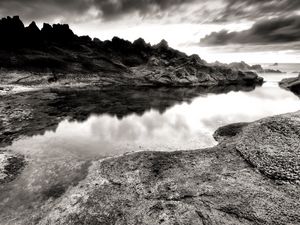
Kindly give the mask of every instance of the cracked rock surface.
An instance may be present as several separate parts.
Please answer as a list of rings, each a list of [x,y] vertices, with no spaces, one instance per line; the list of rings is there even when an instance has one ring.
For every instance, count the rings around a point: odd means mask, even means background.
[[[89,175],[75,187],[68,190],[64,195],[57,199],[55,205],[49,210],[40,212],[40,219],[35,223],[42,224],[204,224],[273,224],[300,224],[299,196],[300,190],[297,182],[299,174],[299,149],[296,144],[300,142],[299,128],[300,122],[300,112],[263,119],[249,124],[236,124],[221,128],[215,133],[216,139],[222,142],[218,145],[212,148],[189,151],[167,152],[141,152],[103,160],[95,161],[89,169]],[[22,224],[30,224],[30,218],[26,219]]]

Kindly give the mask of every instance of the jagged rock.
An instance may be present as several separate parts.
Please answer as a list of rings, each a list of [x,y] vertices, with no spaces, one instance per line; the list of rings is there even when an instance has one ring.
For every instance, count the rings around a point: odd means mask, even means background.
[[[250,67],[250,70],[256,70],[254,71],[261,73],[266,71],[261,67],[263,66],[260,65],[254,65]]]
[[[30,33],[32,33],[32,35],[37,35],[40,31],[40,30],[37,26],[35,22],[32,22],[27,28],[26,26],[26,31]]]
[[[254,71],[258,73],[283,73],[282,71],[278,70],[269,69],[265,69],[260,65],[256,64],[251,66],[246,63],[243,61],[239,62],[235,62],[228,64],[221,63],[217,61],[211,65],[220,66],[226,66],[234,70],[240,70],[246,72],[250,71]]]
[[[144,39],[140,38],[136,40],[133,42],[133,44],[135,47],[136,48],[143,51],[144,50],[151,47],[151,45],[149,43],[147,44]]]
[[[161,42],[156,45],[154,45],[154,48],[161,49],[168,49],[169,47],[168,42],[167,41],[163,39],[164,40],[159,41]]]
[[[0,39],[0,46],[5,49],[9,48],[13,46],[18,47],[22,45],[22,39],[19,38],[23,38],[24,34],[24,25],[23,23],[18,16],[14,16],[13,18],[9,17],[0,19],[0,28],[1,32]]]
[[[40,30],[37,26],[35,22],[32,22],[29,26],[25,28],[25,38],[24,40],[26,44],[24,45],[30,46],[34,46],[40,44],[42,40],[42,36]]]
[[[14,45],[11,41],[9,45],[13,50],[5,51],[0,51],[0,62],[2,69],[6,69],[2,76],[11,71],[23,71],[33,73],[33,76],[29,79],[33,81],[35,75],[36,81],[29,85],[37,84],[42,85],[49,82],[59,83],[64,78],[66,74],[72,74],[79,77],[82,75],[98,77],[94,84],[103,85],[103,77],[110,76],[111,84],[120,85],[144,85],[191,86],[201,85],[206,86],[215,85],[238,84],[261,84],[262,80],[256,75],[252,75],[222,67],[217,67],[209,65],[198,56],[188,56],[184,53],[171,48],[164,39],[159,44],[151,46],[142,39],[138,39],[132,43],[126,40],[116,37],[109,41],[102,42],[96,39],[93,42],[90,37],[86,36],[79,37],[74,34],[67,24],[58,24],[50,25],[45,23],[40,31],[35,23],[31,23],[26,29],[18,17],[7,19],[3,19],[4,23],[24,33],[24,35],[18,35],[14,37],[23,41],[17,41],[21,46]],[[56,74],[54,80],[41,74]],[[23,84],[29,84],[29,80],[22,79]],[[2,34],[2,27],[0,22],[0,30]],[[87,78],[85,82],[89,82]]]
[[[44,36],[50,35],[52,31],[52,26],[50,24],[44,23],[42,28],[41,31]]]

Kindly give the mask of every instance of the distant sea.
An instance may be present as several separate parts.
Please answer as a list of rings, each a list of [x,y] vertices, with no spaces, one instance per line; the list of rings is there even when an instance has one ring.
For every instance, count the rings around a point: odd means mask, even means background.
[[[289,74],[295,73],[293,74],[298,75],[300,72],[300,63],[278,63],[278,65],[270,64],[260,64],[262,65],[264,69],[277,69],[283,72],[285,72]]]
[[[300,71],[300,62],[299,64],[293,63],[278,63],[278,65],[270,64],[261,64],[264,69],[270,69],[279,70],[285,73],[259,73],[260,76],[264,78],[264,80],[268,82],[268,85],[272,85],[272,84],[277,86],[280,81],[285,78],[297,77],[299,75]]]

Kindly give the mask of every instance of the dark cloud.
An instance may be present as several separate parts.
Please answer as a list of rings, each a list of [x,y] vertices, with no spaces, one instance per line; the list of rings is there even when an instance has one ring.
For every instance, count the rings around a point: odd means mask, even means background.
[[[288,17],[265,20],[260,21],[254,24],[250,29],[238,32],[230,32],[226,30],[223,30],[219,32],[214,32],[208,35],[200,40],[200,44],[203,46],[210,46],[234,44],[260,45],[273,44],[281,44],[300,41],[300,16],[294,16],[292,17]]]
[[[85,17],[89,10],[93,10],[94,16],[98,18],[107,19],[112,19],[119,18],[120,16],[132,13],[137,13],[143,16],[173,10],[176,14],[176,7],[193,2],[196,0],[0,0],[0,16],[19,15],[26,20],[35,20],[53,18],[61,18],[66,21],[74,19],[77,17]]]
[[[2,17],[16,15],[20,15],[25,21],[40,20],[57,19],[59,18],[68,19],[68,18],[72,19],[76,16],[81,15],[87,11],[90,7],[90,4],[88,0],[82,0],[84,1],[76,0],[0,0],[0,16]]]
[[[141,17],[154,18],[165,21],[168,18],[174,18],[178,19],[169,21],[179,21],[196,23],[227,22],[238,21],[244,19],[254,21],[264,18],[279,17],[290,15],[295,15],[296,12],[300,10],[300,0],[0,0],[0,17],[11,15],[19,15],[27,21],[36,20],[46,21],[50,22],[54,20],[60,20],[64,22],[74,22],[83,20],[98,19],[111,20],[118,19],[125,15],[130,15],[134,13]]]
[[[219,14],[219,17],[214,21],[219,22],[223,22],[241,19],[256,20],[263,18],[277,17],[279,16],[281,17],[290,15],[300,10],[300,0],[226,0],[226,5],[223,9]]]
[[[154,14],[157,12],[160,12],[169,10],[170,8],[182,5],[193,2],[195,0],[119,0],[115,1],[109,0],[95,0],[94,2],[95,6],[99,9],[102,14],[103,18],[111,18],[118,17],[121,15],[128,14],[133,12],[137,12],[141,15]]]

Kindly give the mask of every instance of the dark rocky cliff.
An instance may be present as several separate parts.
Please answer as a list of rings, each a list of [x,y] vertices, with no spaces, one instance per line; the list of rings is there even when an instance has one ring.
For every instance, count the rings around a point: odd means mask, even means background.
[[[18,71],[27,72],[34,74],[45,75],[38,77],[22,78],[22,84],[32,84],[52,82],[68,82],[72,80],[76,82],[93,82],[101,85],[105,84],[136,85],[167,85],[172,86],[195,85],[211,86],[222,84],[246,84],[261,83],[262,79],[252,72],[244,72],[231,69],[225,66],[212,66],[208,64],[195,55],[190,56],[169,47],[167,42],[163,40],[158,45],[152,45],[148,44],[141,38],[132,43],[128,41],[115,37],[110,41],[102,41],[85,36],[80,37],[74,34],[68,25],[56,24],[52,25],[44,24],[40,30],[34,21],[26,28],[18,16],[4,18],[0,20],[0,29],[1,33],[0,42],[0,57],[1,75],[6,74],[10,71]]]

